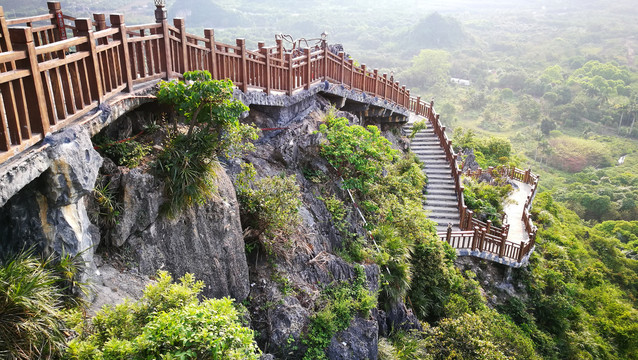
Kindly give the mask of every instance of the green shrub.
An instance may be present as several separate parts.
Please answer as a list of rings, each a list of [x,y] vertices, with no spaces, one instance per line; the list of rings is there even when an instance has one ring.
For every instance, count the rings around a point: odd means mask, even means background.
[[[297,183],[295,175],[287,176],[283,174],[259,179],[255,179],[256,172],[252,164],[242,164],[242,170],[235,180],[236,193],[245,219],[245,227],[250,227],[255,233],[269,253],[284,254],[287,243],[286,237],[292,234],[300,223],[299,209],[302,203],[300,189]]]
[[[101,154],[113,160],[117,165],[132,168],[139,166],[142,161],[151,151],[151,147],[132,139],[116,141],[111,140],[105,137],[96,136],[95,140],[96,147]]]
[[[320,132],[328,139],[321,147],[321,155],[340,172],[344,179],[344,187],[367,193],[371,185],[380,178],[384,165],[394,160],[400,153],[392,148],[390,142],[382,136],[377,126],[370,126],[366,128],[356,125],[350,126],[347,118],[336,118],[332,112],[326,115],[325,124],[320,125]]]
[[[413,139],[419,131],[421,131],[427,129],[427,119],[422,119],[415,122],[412,127],[411,132],[409,136],[410,139]]]
[[[255,147],[251,142],[257,138],[258,130],[251,126],[239,123],[239,116],[249,109],[239,101],[232,98],[234,84],[229,80],[213,80],[207,71],[185,72],[183,81],[160,82],[158,101],[172,105],[176,116],[190,126],[186,134],[179,133],[170,137],[163,152],[159,155],[154,167],[158,175],[165,180],[165,191],[169,200],[163,209],[168,216],[174,216],[183,209],[194,204],[200,204],[214,196],[216,188],[214,182],[218,156],[234,157],[243,152],[251,150]]]
[[[259,351],[254,341],[253,331],[241,325],[239,314],[230,298],[198,300],[198,296],[204,284],[188,274],[181,278],[179,283],[172,283],[172,278],[165,272],[159,272],[157,283],[147,287],[141,300],[134,302],[128,302],[115,306],[106,306],[96,314],[89,324],[79,324],[80,336],[70,342],[67,356],[71,359],[236,359],[258,359]]]
[[[215,177],[216,171],[220,170],[220,166],[216,159],[216,149],[209,146],[216,136],[203,130],[197,130],[190,136],[179,134],[168,143],[163,152],[160,153],[154,164],[155,172],[165,181],[164,190],[168,198],[162,209],[164,213],[170,217],[174,217],[182,210],[194,204],[200,205],[213,196],[216,192]]]
[[[476,218],[482,221],[491,220],[493,225],[498,227],[502,226],[503,205],[507,200],[509,195],[513,190],[512,186],[508,184],[504,185],[491,185],[485,182],[478,182],[472,179],[466,179],[464,182],[464,190],[463,194],[465,203],[470,210],[474,211]]]
[[[50,257],[42,261],[32,256],[30,252],[26,252],[2,262],[0,266],[0,357],[10,359],[47,359],[58,358],[65,348],[66,338],[65,314],[64,309],[79,305],[78,300],[72,295],[77,284],[74,277],[80,270],[79,258],[65,255],[58,258]]]
[[[331,286],[324,291],[320,300],[320,305],[321,309],[312,315],[308,331],[301,342],[308,347],[303,359],[306,360],[312,360],[327,359],[325,350],[330,343],[332,337],[338,332],[346,329],[357,313],[363,313],[367,314],[370,310],[376,307],[376,296],[368,290],[365,272],[363,266],[357,265],[355,268],[355,279],[351,282],[345,282]]]

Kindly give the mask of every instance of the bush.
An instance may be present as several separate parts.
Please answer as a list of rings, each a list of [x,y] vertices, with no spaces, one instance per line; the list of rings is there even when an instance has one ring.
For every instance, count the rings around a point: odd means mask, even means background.
[[[236,359],[259,359],[259,351],[254,341],[253,331],[241,325],[239,319],[240,315],[229,298],[198,300],[198,296],[204,284],[188,274],[181,278],[179,283],[172,283],[172,278],[165,272],[159,272],[157,283],[147,287],[141,300],[134,302],[128,302],[115,306],[106,306],[96,314],[90,323],[82,323],[77,326],[80,336],[70,342],[67,356],[71,359]]]
[[[504,185],[491,185],[484,182],[479,182],[467,178],[464,182],[464,192],[463,192],[465,203],[470,210],[474,211],[475,217],[482,221],[491,220],[493,225],[498,227],[502,226],[502,220],[503,206],[512,190],[512,186],[508,184]]]
[[[214,184],[215,171],[218,167],[216,161],[218,156],[234,157],[244,151],[251,151],[254,147],[250,141],[255,140],[259,131],[254,127],[239,123],[239,116],[249,109],[239,101],[232,98],[234,84],[229,80],[212,80],[210,73],[206,71],[185,72],[183,81],[160,82],[158,101],[172,105],[177,117],[189,125],[188,133],[184,134],[179,133],[170,137],[165,149],[159,156],[154,166],[158,175],[165,180],[165,191],[169,199],[164,209],[167,215],[174,216],[181,210],[193,204],[200,204],[213,196],[216,188]]]
[[[302,203],[300,189],[296,182],[296,175],[286,176],[282,174],[275,176],[255,179],[256,172],[252,164],[242,164],[242,170],[235,180],[236,193],[245,219],[244,226],[251,228],[264,246],[267,252],[282,254],[286,244],[286,237],[292,234],[300,223],[299,209]]]
[[[138,141],[131,139],[116,141],[111,140],[101,136],[96,136],[95,141],[96,147],[101,154],[113,160],[118,166],[125,166],[129,168],[134,168],[140,165],[145,156],[149,154],[151,150],[150,146],[138,142]]]
[[[391,148],[391,143],[381,135],[379,129],[375,126],[364,127],[356,125],[350,126],[347,118],[337,118],[331,113],[327,113],[325,123],[320,126],[320,132],[324,134],[327,140],[321,147],[321,155],[340,172],[344,179],[344,187],[367,193],[370,186],[380,178],[384,165],[398,157],[399,152]]]
[[[345,330],[357,313],[367,313],[372,309],[376,307],[376,298],[375,294],[371,294],[368,289],[365,272],[363,266],[357,265],[355,268],[355,277],[352,283],[348,282],[333,285],[324,291],[320,300],[321,309],[312,316],[308,327],[308,331],[302,341],[308,348],[303,358],[305,360],[312,360],[327,359],[325,351],[334,335],[339,331]]]
[[[51,257],[42,261],[32,256],[29,251],[2,262],[0,268],[0,357],[11,359],[47,359],[58,358],[65,348],[66,338],[65,314],[64,309],[73,307],[79,304],[72,294],[75,283],[74,279],[79,270],[78,257],[62,256],[58,259]]]

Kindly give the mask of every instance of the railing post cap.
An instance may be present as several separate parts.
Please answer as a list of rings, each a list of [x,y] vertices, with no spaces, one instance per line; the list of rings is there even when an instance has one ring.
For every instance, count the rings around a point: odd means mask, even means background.
[[[209,36],[214,35],[214,29],[210,28],[206,28],[205,30],[204,28],[204,32],[205,36]]]
[[[176,27],[179,26],[181,26],[185,24],[184,20],[185,19],[181,17],[177,17],[173,19],[173,22]]]
[[[17,43],[28,43],[33,42],[33,35],[30,27],[24,26],[17,26],[15,27],[11,27],[7,30],[9,30],[11,40]]]
[[[47,5],[50,11],[51,10],[60,10],[61,8],[61,3],[58,1],[49,1],[48,0]]]
[[[113,26],[117,25],[121,25],[124,24],[124,16],[123,14],[115,13],[114,14],[110,14],[109,19],[110,17],[110,21]]]
[[[85,32],[92,31],[92,22],[90,19],[86,18],[77,18],[76,17],[75,22],[76,27],[79,32]]]

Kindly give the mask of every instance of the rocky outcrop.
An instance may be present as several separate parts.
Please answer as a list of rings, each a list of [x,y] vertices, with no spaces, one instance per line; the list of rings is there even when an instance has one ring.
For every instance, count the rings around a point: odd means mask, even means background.
[[[209,297],[220,297],[229,296],[241,301],[247,297],[249,290],[248,270],[244,249],[244,243],[239,214],[239,210],[233,186],[225,172],[220,168],[217,174],[217,196],[204,204],[184,210],[173,220],[161,214],[160,209],[165,199],[162,196],[163,184],[152,175],[138,168],[122,174],[120,178],[120,189],[122,213],[111,237],[111,244],[131,249],[140,272],[151,276],[159,270],[166,270],[176,278],[192,272],[197,279],[204,281],[207,285],[202,294]]]
[[[4,231],[0,233],[0,246],[3,253],[12,252],[25,248],[33,247],[46,254],[56,253],[79,254],[89,267],[86,276],[90,273],[93,266],[93,248],[99,241],[98,233],[89,220],[85,205],[85,198],[92,190],[96,180],[102,159],[94,149],[87,130],[79,126],[75,126],[45,138],[46,148],[45,152],[48,169],[21,190],[7,202],[3,208]]]
[[[326,352],[329,359],[334,360],[348,360],[363,359],[376,360],[378,351],[378,325],[376,321],[359,318],[355,318],[347,329],[338,333],[331,339],[331,343]]]

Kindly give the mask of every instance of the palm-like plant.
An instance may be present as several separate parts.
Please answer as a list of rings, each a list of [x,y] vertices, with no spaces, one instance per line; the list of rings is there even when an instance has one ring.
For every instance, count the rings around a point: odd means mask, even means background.
[[[19,254],[5,261],[0,262],[0,358],[25,359],[44,359],[57,358],[65,347],[66,339],[64,322],[62,312],[66,304],[77,305],[72,299],[71,288],[75,283],[74,279],[79,269],[78,257],[64,255],[58,259],[50,257],[42,261],[33,256],[31,250]]]

